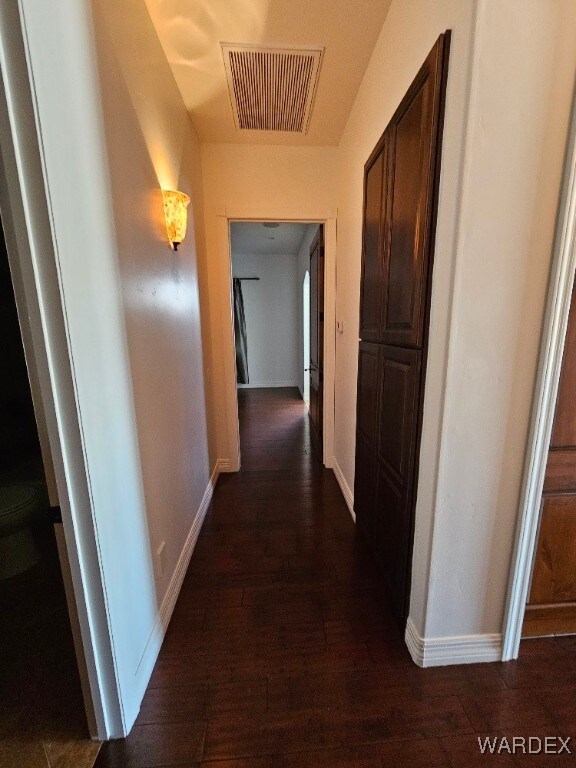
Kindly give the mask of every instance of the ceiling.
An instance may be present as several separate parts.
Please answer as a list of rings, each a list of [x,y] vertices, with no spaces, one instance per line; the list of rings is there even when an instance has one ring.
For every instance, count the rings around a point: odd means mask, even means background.
[[[231,227],[231,250],[234,255],[297,255],[307,231],[308,227],[316,227],[319,225],[296,223],[279,223],[277,227],[269,227],[262,223],[250,222],[232,222]]]
[[[227,143],[314,145],[337,145],[388,10],[391,0],[145,0],[147,7],[195,128],[203,142]],[[220,43],[241,43],[273,47],[325,48],[315,101],[307,134],[238,130],[234,122]]]

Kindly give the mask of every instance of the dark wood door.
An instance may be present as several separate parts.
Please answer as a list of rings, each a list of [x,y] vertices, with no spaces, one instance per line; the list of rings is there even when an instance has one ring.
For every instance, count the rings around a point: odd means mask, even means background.
[[[311,246],[310,253],[310,396],[309,415],[312,445],[318,458],[322,461],[323,457],[323,380],[324,336],[324,249],[323,226],[320,226],[316,237]]]
[[[540,526],[529,598],[523,628],[523,636],[576,633],[576,288],[573,293],[552,434],[543,492]]]
[[[420,439],[438,186],[439,180],[442,121],[449,46],[449,32],[440,37],[407,92],[365,166],[363,239],[358,384],[355,495],[355,514],[380,564],[398,619],[405,620],[409,605],[417,468]]]

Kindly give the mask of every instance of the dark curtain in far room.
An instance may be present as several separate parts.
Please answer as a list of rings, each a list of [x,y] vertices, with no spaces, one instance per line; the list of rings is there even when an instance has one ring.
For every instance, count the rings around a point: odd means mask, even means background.
[[[237,384],[249,384],[249,377],[247,351],[247,338],[245,314],[243,297],[241,283],[236,277],[233,282],[234,314],[234,321],[236,356]]]

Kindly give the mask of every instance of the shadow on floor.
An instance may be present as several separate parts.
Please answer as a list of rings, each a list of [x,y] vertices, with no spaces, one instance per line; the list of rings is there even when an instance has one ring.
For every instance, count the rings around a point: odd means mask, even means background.
[[[0,636],[0,768],[92,768],[100,746],[89,739],[73,643],[52,523],[46,520],[38,522],[33,532],[41,556],[40,561],[26,572],[0,582],[0,613],[2,626]]]

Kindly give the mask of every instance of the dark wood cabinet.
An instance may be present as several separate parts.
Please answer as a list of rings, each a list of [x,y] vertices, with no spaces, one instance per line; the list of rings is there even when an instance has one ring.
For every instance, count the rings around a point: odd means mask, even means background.
[[[420,437],[441,144],[449,39],[448,31],[439,38],[407,92],[365,166],[363,240],[358,381],[355,495],[355,509],[358,522],[370,544],[380,565],[398,617],[405,620],[408,609],[418,454]]]

